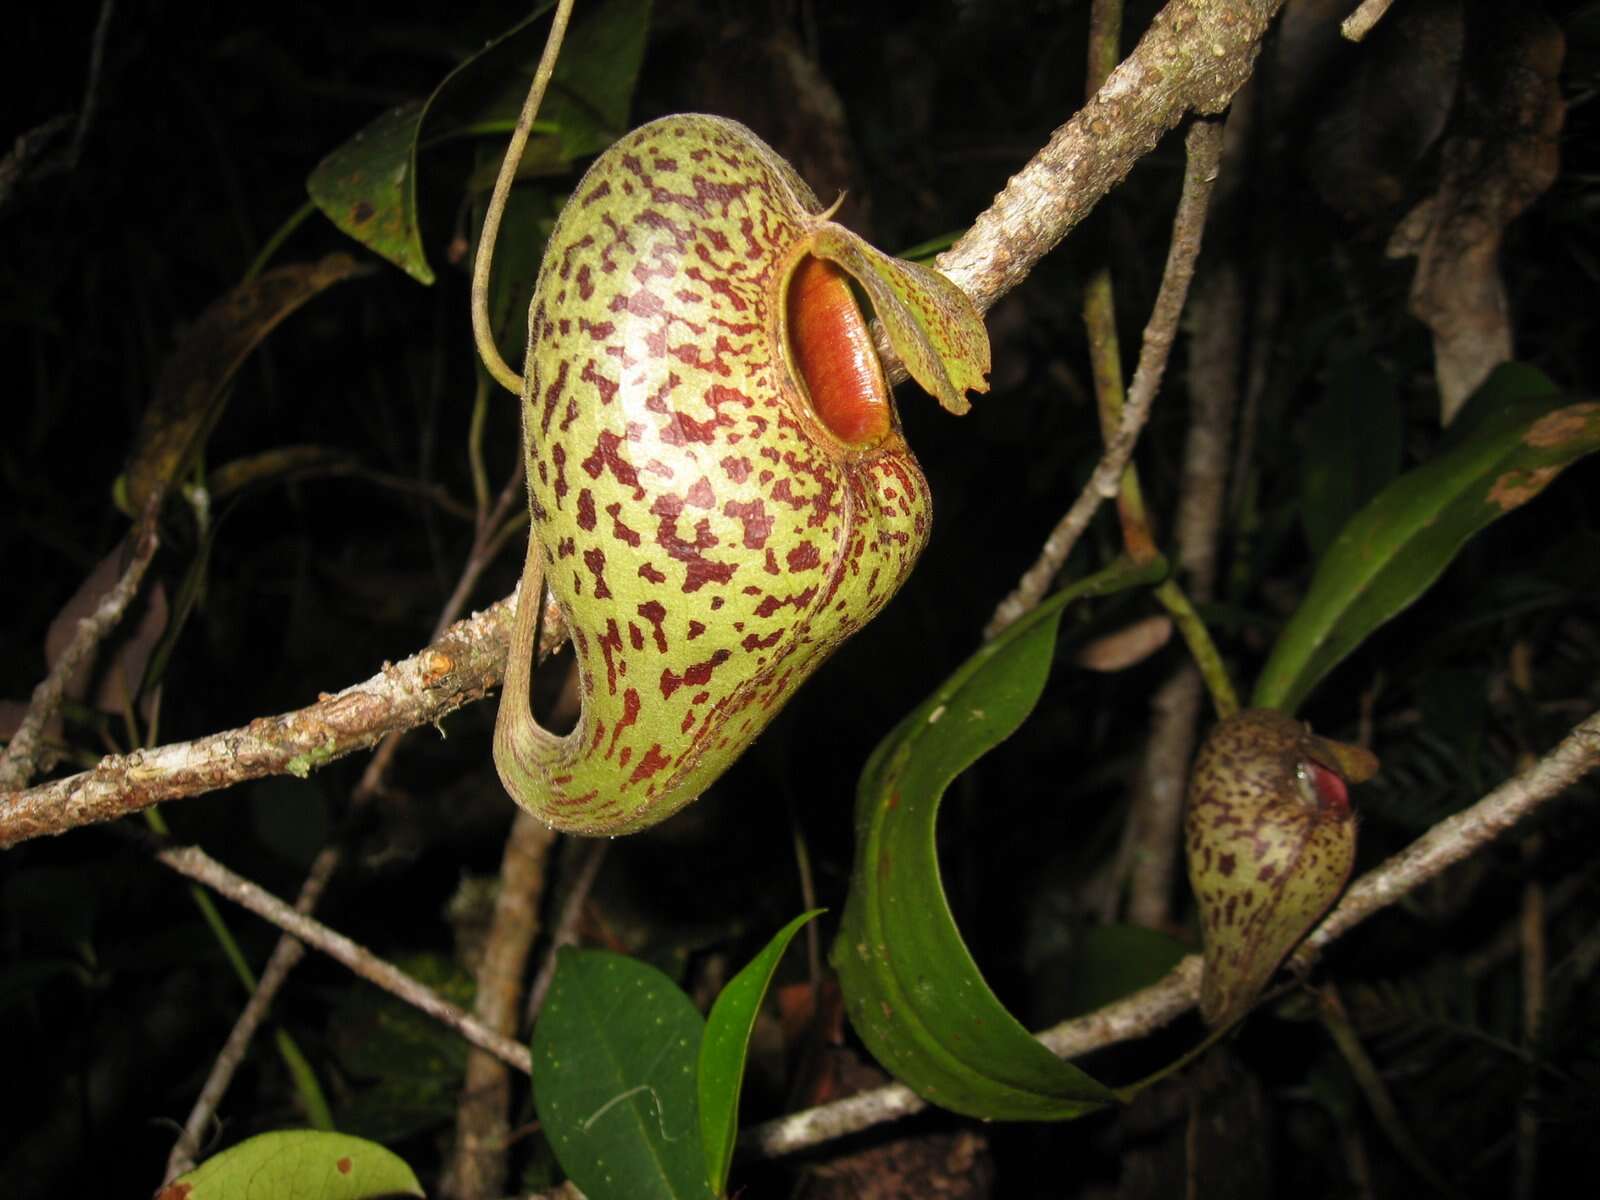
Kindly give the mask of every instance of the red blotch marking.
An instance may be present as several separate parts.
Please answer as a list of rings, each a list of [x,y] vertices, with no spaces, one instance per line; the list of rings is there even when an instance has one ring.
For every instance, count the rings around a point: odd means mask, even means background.
[[[692,727],[695,721],[694,711],[691,709],[685,712],[682,722],[680,724],[680,733],[687,733]]]
[[[714,506],[716,498],[714,490],[706,477],[702,476],[690,488],[685,497],[685,502],[690,506],[703,509],[708,509]]]
[[[691,704],[697,705],[705,703],[711,694],[707,691],[702,691],[695,694],[691,699]]]
[[[774,595],[768,594],[756,608],[754,616],[764,619],[770,617],[783,607],[792,605],[798,613],[818,594],[815,586],[781,600]]]
[[[540,429],[542,433],[547,434],[557,405],[566,385],[569,366],[568,360],[563,359],[557,368],[555,377],[545,389],[542,398]]]
[[[586,207],[608,196],[611,190],[610,182],[605,179],[581,198],[580,203],[582,207]]]
[[[699,636],[705,631],[706,627],[703,623],[697,620],[691,619],[688,624],[687,637],[688,640],[693,640]]]
[[[708,560],[703,557],[703,551],[718,544],[718,539],[711,533],[709,521],[703,518],[694,525],[695,539],[692,543],[679,535],[676,522],[684,507],[684,499],[670,495],[657,497],[650,510],[659,520],[655,541],[675,560],[684,563],[687,572],[681,591],[691,594],[708,582],[723,584],[730,580],[735,570],[735,564]]]
[[[594,598],[599,599],[609,599],[611,595],[604,578],[605,560],[604,552],[597,547],[583,551],[583,558],[586,565],[595,578]]]
[[[821,563],[821,556],[815,545],[809,542],[804,542],[790,551],[786,557],[788,568],[791,573],[797,573],[814,569]]]
[[[639,576],[655,584],[660,584],[666,582],[666,575],[648,563],[642,563],[638,570]]]
[[[620,452],[624,438],[610,431],[602,431],[598,435],[594,451],[580,464],[592,479],[598,479],[608,469],[620,485],[634,489],[634,500],[643,500],[645,492],[639,484],[637,471]]]
[[[723,298],[737,311],[745,311],[747,303],[727,277],[727,270],[712,262],[709,253],[704,246],[697,246],[696,251],[701,259],[711,265],[712,269],[709,273],[703,272],[698,267],[692,266],[685,269],[685,276],[708,287],[713,293]]]
[[[668,652],[668,642],[662,626],[668,612],[659,601],[651,600],[638,606],[637,613],[651,623],[654,633],[654,639],[658,652],[664,654]]]
[[[612,536],[635,548],[641,544],[641,536],[621,521],[620,517],[621,505],[619,501],[607,506],[606,512],[612,518],[613,524]]]
[[[592,803],[599,795],[598,789],[593,789],[575,797],[553,792],[548,801],[552,806],[560,808],[577,808]]]
[[[634,623],[630,621],[628,624],[630,645],[637,651],[641,651],[644,646],[643,634],[639,627]]]
[[[618,391],[618,384],[600,373],[594,361],[589,359],[580,374],[580,380],[591,385],[599,394],[602,406],[611,404]]]
[[[629,786],[647,779],[661,769],[670,765],[670,761],[662,752],[659,743],[653,743],[628,779]]]
[[[608,618],[606,632],[598,641],[605,661],[609,694],[616,695],[618,670],[615,655],[620,656],[624,647],[620,631],[615,620]]]
[[[579,331],[595,341],[604,342],[614,335],[616,327],[614,323],[610,321],[593,322],[580,316],[578,322]],[[592,369],[592,364],[585,370]]]
[[[787,628],[778,628],[764,638],[760,637],[753,633],[746,636],[741,643],[744,650],[752,652],[758,649],[770,648],[787,632]]]
[[[557,551],[557,559],[568,557],[576,552],[575,545],[575,539],[571,537],[562,538],[558,544]]]
[[[594,501],[593,496],[589,489],[583,487],[580,491],[577,506],[577,519],[579,527],[585,531],[591,531],[595,528],[596,518]],[[558,445],[556,449],[561,450]]]
[[[663,698],[669,698],[681,685],[700,686],[709,683],[714,670],[729,658],[732,652],[725,648],[716,651],[711,658],[688,667],[681,677],[669,668],[663,670],[660,683]]]
[[[340,1174],[349,1174],[353,1168],[352,1160],[348,1157],[341,1157],[336,1162],[336,1168]]]
[[[715,442],[717,426],[722,423],[717,417],[701,422],[681,412],[671,412],[668,421],[658,429],[658,436],[662,442],[676,447],[692,443],[711,445]]]
[[[617,724],[612,730],[610,743],[605,756],[609,759],[614,754],[620,736],[624,730],[635,723],[642,707],[639,693],[630,687],[625,690],[623,697],[623,713]],[[626,764],[626,756],[622,763]]]
[[[725,516],[739,520],[743,526],[743,544],[746,549],[762,550],[774,526],[774,519],[767,514],[763,500],[758,498],[749,502],[728,501],[722,510]]]
[[[561,503],[570,489],[565,477],[564,470],[566,459],[566,451],[560,443],[556,443],[551,450],[551,459],[555,469],[554,493],[557,507],[561,507]]]
[[[765,559],[763,568],[766,573],[774,575],[781,574],[781,570],[778,565],[774,551],[769,548],[766,551]]]
[[[642,288],[625,296],[621,294],[614,296],[609,306],[609,310],[614,313],[626,312],[635,317],[658,317],[666,314],[666,306],[661,298],[646,288]]]
[[[720,465],[731,481],[737,484],[742,484],[749,475],[753,465],[748,458],[729,456],[721,460]]]

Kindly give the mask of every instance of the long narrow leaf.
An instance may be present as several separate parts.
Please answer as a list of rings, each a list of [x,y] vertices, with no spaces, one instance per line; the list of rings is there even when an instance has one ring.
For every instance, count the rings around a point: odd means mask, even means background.
[[[699,1054],[697,1077],[701,1134],[706,1156],[710,1185],[718,1196],[725,1190],[737,1131],[737,1116],[749,1041],[758,1011],[779,963],[796,932],[823,910],[818,908],[795,917],[774,936],[764,949],[723,988],[709,1012]]]
[[[1527,397],[1481,415],[1468,434],[1434,460],[1396,479],[1348,522],[1318,566],[1308,593],[1280,636],[1257,684],[1254,705],[1294,711],[1322,678],[1378,628],[1414,602],[1438,578],[1469,539],[1492,522],[1537,496],[1567,465],[1600,447],[1600,401],[1559,396]]]
[[[878,745],[864,771],[858,788],[856,861],[841,929],[832,953],[852,1023],[873,1054],[894,1075],[931,1102],[965,1114],[994,1119],[1058,1120],[1072,1118],[1113,1103],[1113,1092],[1082,1071],[1058,1059],[1013,1018],[987,986],[959,934],[944,894],[935,850],[935,821],[944,792],[957,775],[1017,729],[1036,706],[1049,672],[1060,616],[1077,599],[1155,583],[1166,573],[1165,562],[1143,567],[1122,563],[1065,589],[976,653]]]

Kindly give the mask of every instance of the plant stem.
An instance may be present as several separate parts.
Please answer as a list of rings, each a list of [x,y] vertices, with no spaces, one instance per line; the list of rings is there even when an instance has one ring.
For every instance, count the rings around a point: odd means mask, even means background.
[[[471,285],[471,313],[475,340],[482,361],[494,379],[512,392],[520,395],[523,384],[521,376],[505,363],[496,344],[489,314],[489,283],[494,250],[509,194],[542,100],[554,70],[573,7],[573,0],[558,0],[550,31],[539,63],[501,165],[480,232]]]

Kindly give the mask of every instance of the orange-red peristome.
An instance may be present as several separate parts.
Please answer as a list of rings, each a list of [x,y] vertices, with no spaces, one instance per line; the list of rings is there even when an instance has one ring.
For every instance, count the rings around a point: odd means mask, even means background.
[[[889,396],[869,330],[843,271],[826,261],[807,254],[796,267],[789,282],[786,311],[789,343],[796,371],[803,380],[817,416],[835,437],[851,447],[868,446],[887,435],[891,422]]]

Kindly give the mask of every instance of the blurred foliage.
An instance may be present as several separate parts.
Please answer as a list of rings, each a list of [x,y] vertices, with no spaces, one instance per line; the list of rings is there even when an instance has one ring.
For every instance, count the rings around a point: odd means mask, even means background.
[[[354,253],[377,269],[317,296],[281,323],[232,378],[226,407],[168,503],[154,572],[176,601],[159,668],[159,729],[79,705],[65,715],[66,768],[139,738],[186,739],[299,705],[420,647],[458,576],[473,532],[472,420],[478,375],[466,314],[469,249],[495,149],[471,128],[419,148],[415,218],[433,287],[373,258],[321,216],[295,221],[316,165],[385,112],[419,101],[533,6],[394,4],[375,10],[292,1],[243,7],[154,4],[113,13],[92,121],[74,167],[21,180],[0,206],[0,313],[11,364],[0,447],[0,558],[9,568],[0,638],[0,698],[23,701],[46,668],[44,631],[127,526],[112,497],[164,368],[187,328],[243,281],[281,230],[270,267]],[[901,418],[938,498],[934,537],[913,579],[885,615],[830,662],[719,787],[668,825],[614,846],[585,920],[585,939],[657,964],[696,994],[802,908],[790,813],[808,851],[818,902],[839,913],[851,862],[855,780],[876,742],[973,651],[980,629],[1081,485],[1100,447],[1080,318],[1081,282],[1104,260],[1114,267],[1124,351],[1131,355],[1154,293],[1181,171],[1181,145],[1168,138],[1097,213],[1092,236],[1072,237],[990,314],[995,390],[959,421],[908,395]],[[1342,79],[1339,61],[1257,119],[1262,153],[1210,243],[1276,298],[1274,325],[1248,324],[1246,356],[1260,365],[1252,446],[1223,521],[1223,585],[1205,613],[1239,681],[1253,680],[1344,514],[1443,448],[1428,332],[1405,311],[1412,265],[1384,254],[1394,216],[1428,189],[1438,154],[1426,134],[1393,139],[1365,208],[1324,201],[1328,139],[1378,128],[1369,119],[1329,130]],[[751,123],[878,245],[910,247],[964,227],[1079,102],[1087,5],[1080,0],[752,6],[667,0],[654,5],[628,124],[680,109],[723,112]],[[1600,1114],[1600,900],[1593,784],[1339,943],[1325,964],[1420,1153],[1466,1196],[1510,1194],[1520,1110],[1535,1115],[1542,1179],[1591,1164]],[[172,1140],[244,998],[180,881],[103,831],[85,831],[0,855],[0,1001],[11,1037],[0,1190],[21,1196],[85,1193],[105,1176],[153,1191]],[[1331,672],[1302,712],[1324,733],[1352,739],[1366,721],[1385,770],[1358,794],[1365,870],[1550,746],[1600,699],[1600,465],[1585,460],[1473,540],[1427,593]],[[1001,1000],[1030,1027],[1107,994],[1061,972],[1108,955],[1092,899],[1119,840],[1156,689],[1184,659],[1177,644],[1114,676],[1055,670],[1030,721],[951,787],[940,830],[945,887],[966,941]],[[333,927],[440,984],[468,978],[446,909],[463,877],[496,872],[511,812],[489,765],[490,703],[407,740],[380,803],[346,822],[359,757],[303,781],[270,780],[167,807],[171,827],[279,895],[292,896],[319,831],[341,831],[354,851],[318,911]],[[1519,354],[1573,398],[1600,391],[1590,315],[1600,283],[1600,3],[1548,4],[1566,36],[1562,175],[1508,231],[1501,256]],[[387,1139],[432,1190],[445,1156],[464,1051],[460,1043],[313,954],[273,1008],[317,1069],[342,1131]],[[1327,1035],[1290,1005],[1251,1020],[1232,1050],[1268,1104],[1251,1135],[1269,1143],[1275,1194],[1344,1197],[1363,1171],[1378,1196],[1419,1188]],[[1112,1113],[1060,1127],[1000,1126],[989,1132],[1001,1196],[1100,1194],[1126,1179],[1139,1142]],[[7,107],[3,144],[80,104],[96,5],[15,14],[5,55],[26,86]],[[619,119],[570,95],[593,118],[523,188],[501,262],[510,346],[547,223],[582,161]],[[214,1150],[299,1121],[292,1083],[263,1038],[225,1099]],[[1139,458],[1150,508],[1171,529],[1189,401],[1183,338]],[[1546,902],[1543,1021],[1525,1033],[1517,922],[1534,887]],[[1153,610],[1147,597],[1104,599],[1063,621],[1058,657]],[[481,412],[483,469],[498,491],[516,455],[515,401],[494,393]],[[1195,1039],[1191,1026],[1091,1060],[1098,1078],[1137,1079]],[[792,1108],[781,1076],[753,1061],[744,1114],[754,1120]],[[1076,552],[1067,577],[1084,577],[1116,556],[1118,531],[1107,512]],[[735,1168],[750,1195],[788,1195],[790,1164]],[[473,597],[479,607],[515,585],[521,549],[508,547]],[[259,968],[276,932],[226,910],[246,957]],[[544,1178],[549,1151],[536,1136],[516,1145],[517,1171]],[[836,90],[845,124],[828,120],[822,77]],[[1157,6],[1130,4],[1130,36]],[[557,901],[576,855],[556,862]]]

